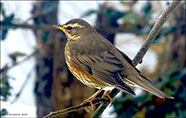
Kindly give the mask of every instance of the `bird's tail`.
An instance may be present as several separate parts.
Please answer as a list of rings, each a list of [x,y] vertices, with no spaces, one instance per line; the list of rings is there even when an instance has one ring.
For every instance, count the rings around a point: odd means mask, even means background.
[[[167,94],[166,94],[157,88],[147,81],[146,82],[146,77],[144,80],[144,77],[137,77],[134,79],[135,78],[131,79],[133,80],[125,78],[127,82],[128,82],[130,86],[137,87],[139,87],[152,94],[158,96],[156,97],[165,98],[173,99],[175,98],[171,96]]]

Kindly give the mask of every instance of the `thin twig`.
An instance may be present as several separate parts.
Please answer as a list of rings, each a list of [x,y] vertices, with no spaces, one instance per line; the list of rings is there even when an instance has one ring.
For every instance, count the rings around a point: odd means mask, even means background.
[[[92,115],[91,118],[96,118],[100,117],[100,116],[110,103],[111,102],[108,102],[104,104],[100,104],[99,106]],[[113,89],[110,94],[110,97],[113,98],[121,91],[117,89]]]
[[[27,83],[30,78],[32,72],[35,67],[34,65],[29,72],[26,78],[19,91],[16,95],[16,97],[14,99],[10,104],[10,105],[14,103],[20,96],[25,87]]]
[[[19,62],[12,65],[7,68],[10,69],[17,65],[18,65],[26,61],[32,57],[33,57],[37,54],[42,50],[45,50],[46,49],[48,45],[52,44],[52,43],[55,38],[56,37],[48,39],[47,40],[43,45],[39,46],[37,46],[37,47],[34,51],[34,52],[29,55],[24,59],[20,61]],[[1,75],[1,71],[0,73]]]
[[[7,68],[10,69],[15,66],[20,64],[26,61],[36,54],[38,50],[35,50],[34,52],[29,55],[24,59],[20,61],[19,62],[12,65]]]
[[[63,114],[67,114],[67,113],[80,110],[85,108],[89,106],[91,106],[91,105],[88,101],[87,103],[80,105],[68,108],[57,111],[51,112],[47,115],[42,118],[53,118]],[[92,102],[94,105],[98,104],[102,104],[109,103],[109,99],[105,98],[97,98],[92,101]]]
[[[142,62],[142,58],[143,58],[145,54],[148,50],[150,46],[153,42],[155,38],[159,32],[161,28],[170,15],[176,7],[181,1],[182,0],[174,0],[176,1],[172,1],[162,14],[160,15],[157,21],[153,27],[151,31],[147,37],[144,44],[142,46],[140,50],[136,55],[133,60],[133,65],[136,66],[137,64]]]
[[[172,1],[163,13],[162,13],[157,21],[151,31],[147,37],[145,42],[134,58],[133,61],[134,66],[135,66],[139,63],[142,62],[142,59],[152,43],[163,25],[172,12],[181,1],[182,0],[174,0],[176,1]],[[107,107],[110,104],[108,103],[104,104],[101,104],[96,110],[91,117],[93,118],[97,118],[100,117],[103,112]],[[112,96],[110,97],[114,98],[119,92],[119,90],[114,89],[110,94],[110,95],[115,94],[116,94],[116,95],[112,97]]]

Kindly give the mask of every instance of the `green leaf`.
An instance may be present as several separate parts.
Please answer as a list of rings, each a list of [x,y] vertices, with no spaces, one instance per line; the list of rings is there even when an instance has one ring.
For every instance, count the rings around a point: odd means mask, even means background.
[[[129,13],[125,14],[124,19],[125,22],[131,22],[129,21],[134,20],[136,22],[138,19],[138,15],[133,12],[127,12]]]
[[[14,15],[13,13],[11,16],[10,14],[10,16],[5,18],[5,22],[7,23],[11,23],[12,19],[13,21]]]
[[[119,2],[123,5],[125,5],[127,4],[123,1],[121,1]]]
[[[148,13],[143,16],[144,21],[150,21],[148,20],[152,18],[151,17],[154,12],[155,11],[149,11]]]
[[[0,3],[0,7],[1,11],[0,11],[3,17],[5,17],[5,11],[2,6],[4,4]]]
[[[0,116],[3,116],[7,114],[7,112],[8,114],[7,109],[3,109],[5,108],[1,109],[0,114]]]
[[[89,10],[85,12],[79,17],[81,18],[89,16],[95,13],[97,13],[97,11],[95,10]]]
[[[105,16],[111,19],[116,21],[117,20],[125,15],[127,13],[121,12],[120,12],[111,8],[107,7],[102,8],[103,10],[103,12],[102,12],[104,16]]]
[[[169,118],[176,118],[176,113],[174,112],[169,113],[171,114],[166,114],[166,116],[164,117]]]
[[[149,2],[147,2],[145,6],[142,8],[142,13],[143,11],[146,15],[147,14],[151,11],[152,7],[151,3]]]
[[[166,35],[171,33],[172,32],[176,32],[177,30],[177,28],[175,27],[167,27],[169,28],[165,28],[161,29],[160,35],[159,33],[154,40],[153,44],[154,43],[159,43],[161,41],[162,37],[164,37]]]
[[[175,27],[169,27],[167,28],[163,28],[161,31],[162,34],[165,35],[170,34],[172,32],[176,32],[177,30],[177,28]]]
[[[1,33],[1,40],[4,40],[5,39],[8,32],[7,28],[6,30],[5,28]]]

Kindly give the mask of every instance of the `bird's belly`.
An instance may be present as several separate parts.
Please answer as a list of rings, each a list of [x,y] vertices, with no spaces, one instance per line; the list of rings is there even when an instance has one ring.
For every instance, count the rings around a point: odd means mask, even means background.
[[[83,71],[78,67],[74,64],[70,62],[68,63],[67,64],[69,69],[74,76],[80,81],[84,84],[88,86],[89,87],[101,89],[99,88],[109,89],[113,89],[109,87],[113,87],[111,85],[103,82],[95,78],[91,75]]]
[[[110,89],[113,89],[113,85],[112,87],[111,85],[101,81],[95,78],[91,75],[87,73],[82,70],[71,61],[71,54],[68,52],[66,52],[65,55],[66,62],[69,69],[74,76],[80,81],[84,84],[88,86],[89,87],[101,89],[100,88],[108,89],[106,90]],[[66,48],[68,48],[67,45]]]

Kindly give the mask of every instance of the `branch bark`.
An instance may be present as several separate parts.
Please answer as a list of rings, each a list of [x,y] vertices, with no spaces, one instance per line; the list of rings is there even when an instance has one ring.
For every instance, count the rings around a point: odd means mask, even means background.
[[[87,103],[80,105],[72,107],[71,107],[57,111],[51,112],[47,115],[41,118],[53,118],[63,114],[67,114],[67,113],[80,110],[85,108],[91,106],[89,101],[88,103],[87,101]],[[99,98],[101,99],[97,98],[95,99],[91,102],[95,105],[98,104],[102,104],[109,103],[109,99],[105,98]]]
[[[140,49],[140,50],[136,55],[133,60],[133,64],[135,67],[138,63],[142,63],[142,59],[149,48],[150,46],[153,42],[155,38],[159,32],[161,28],[170,15],[176,7],[181,1],[182,0],[173,0],[165,10],[159,17],[157,21],[153,27],[151,31],[147,37],[145,41],[145,42]]]

